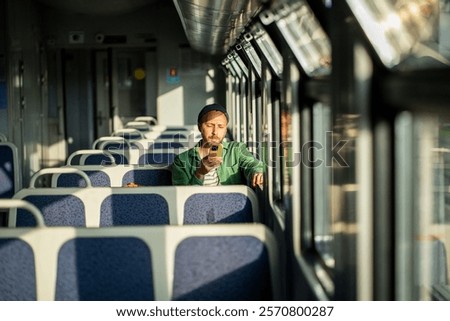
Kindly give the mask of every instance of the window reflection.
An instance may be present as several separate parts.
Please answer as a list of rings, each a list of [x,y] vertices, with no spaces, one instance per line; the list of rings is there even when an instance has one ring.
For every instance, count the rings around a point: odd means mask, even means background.
[[[415,69],[430,67],[441,67],[450,65],[450,17],[448,0],[381,0],[377,1],[365,0],[347,0],[347,2],[384,65],[390,68]]]
[[[415,125],[417,133],[416,142],[418,153],[414,176],[416,180],[414,196],[416,194],[415,214],[414,218],[416,227],[413,253],[414,267],[414,292],[413,299],[423,300],[450,299],[450,290],[448,282],[449,272],[449,256],[447,252],[450,247],[450,119],[436,116],[423,115],[417,117]]]
[[[330,203],[331,179],[331,165],[327,158],[327,153],[330,149],[331,121],[331,107],[322,103],[316,103],[313,107],[313,145],[311,147],[313,159],[311,165],[313,166],[314,186],[314,239],[315,247],[325,264],[330,268],[334,267],[333,236],[331,229],[332,224],[331,219]]]

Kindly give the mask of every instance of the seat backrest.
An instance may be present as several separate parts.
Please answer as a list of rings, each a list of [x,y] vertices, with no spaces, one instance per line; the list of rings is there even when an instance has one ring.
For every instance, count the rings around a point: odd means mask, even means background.
[[[189,135],[189,132],[185,131],[165,131],[161,133],[159,137],[161,139],[187,139]]]
[[[119,129],[112,133],[112,136],[115,136],[122,137],[129,140],[143,139],[145,137],[143,133],[137,129],[133,128],[126,128],[122,129]]]
[[[150,125],[156,125],[157,123],[157,119],[155,117],[149,116],[139,116],[135,118],[135,121],[143,121],[149,124]]]
[[[144,241],[134,237],[79,237],[67,241],[62,245],[58,255],[57,277],[56,284],[55,300],[101,301],[116,300],[154,300],[152,270],[152,262],[151,251]]]
[[[167,200],[161,195],[153,193],[125,193],[121,194],[112,194],[106,197],[101,203],[100,216],[100,227],[126,225],[159,225],[170,224],[169,213],[169,206]]]
[[[86,187],[86,181],[77,174],[57,174],[53,180],[52,176],[52,187]],[[111,182],[110,178],[107,173],[104,172],[100,169],[104,166],[100,166],[99,170],[83,170],[88,176],[91,182],[93,187],[111,187]],[[85,166],[78,166],[78,169]]]
[[[18,160],[18,153],[17,149],[15,145],[9,142],[0,142],[0,198],[11,198],[14,194],[20,187],[21,182],[20,175]]]
[[[131,149],[131,146],[128,140],[122,137],[114,136],[103,136],[94,141],[92,145],[92,149],[101,149],[99,150],[108,149]]]
[[[258,205],[256,197],[253,191],[245,185],[229,185],[213,187],[191,186],[155,186],[132,188],[123,187],[111,188],[107,187],[65,188],[31,188],[23,189],[14,195],[14,199],[24,199],[35,205],[42,212],[46,226],[81,226],[94,227],[118,225],[141,225],[164,224],[178,225],[187,224],[231,223],[254,222],[260,222]],[[10,210],[9,226],[27,226],[34,225],[31,216],[20,211]]]
[[[19,238],[20,233],[0,238],[0,301],[12,300],[17,301],[32,300],[36,300],[37,296],[36,289],[36,282],[35,259],[33,250],[29,243],[24,239]],[[25,209],[36,218],[38,228],[44,227],[44,223],[42,215],[36,207],[29,203],[22,200],[6,199],[0,200],[0,209],[20,208]]]
[[[182,241],[176,248],[173,293],[173,300],[211,300],[215,301],[224,300],[272,300],[272,284],[267,281],[271,279],[268,251],[263,241],[252,236],[212,236],[190,237]]]
[[[188,143],[173,141],[160,141],[156,140],[151,146],[151,148],[156,149],[163,149],[180,148],[184,148]]]
[[[37,296],[36,291],[36,277],[34,253],[30,245],[25,241],[13,236],[0,239],[0,265],[1,269],[0,278],[0,301],[17,301],[36,300]]]
[[[71,154],[68,158],[66,163],[70,166],[75,165],[104,165],[125,164],[126,160],[123,156],[119,154],[120,155],[113,154],[108,151],[104,150],[89,149],[87,150],[79,150]]]
[[[178,218],[176,204],[176,195],[173,187],[169,186],[156,187],[123,188],[95,187],[77,188],[31,188],[23,189],[14,195],[15,199],[25,200],[34,205],[39,209],[43,216],[45,225],[52,226],[100,227],[118,225],[143,225],[178,224]],[[35,219],[23,209],[11,209],[9,213],[8,225],[12,227],[36,226]]]
[[[168,167],[152,168],[153,169],[146,168],[142,168],[142,165],[141,168],[130,169],[123,175],[122,180],[122,187],[129,183],[135,183],[141,186],[168,186],[172,185],[172,173]]]
[[[0,298],[7,300],[21,299],[28,300],[173,300],[281,300],[277,247],[272,233],[262,224],[219,224],[215,225],[180,226],[126,226],[98,229],[66,227],[2,228],[0,235],[0,266],[6,266],[5,273],[0,275]]]
[[[252,206],[250,200],[244,194],[238,193],[217,194],[207,193],[196,193],[187,199],[184,206],[184,224],[199,224],[216,223],[220,222],[225,223],[253,222],[252,211]]]
[[[172,164],[176,156],[176,153],[172,150],[168,150],[166,151],[154,151],[146,153],[140,156],[138,160],[138,164],[142,164],[161,165],[168,166]]]
[[[233,223],[260,222],[259,210],[257,198],[255,192],[246,185],[226,185],[214,187],[192,186],[176,186],[178,207],[182,208],[183,217],[182,224],[199,224],[222,223]]]
[[[108,157],[104,155],[98,154],[88,155],[83,158],[84,157],[81,158],[80,165],[111,165],[112,163]],[[127,164],[127,162],[126,158],[119,154],[115,153],[111,153],[114,159],[114,163],[117,164]]]
[[[141,186],[167,186],[172,185],[171,172],[169,166],[135,165],[121,165],[111,166],[91,165],[79,166],[75,165],[70,167],[80,170],[87,174],[91,182],[93,187],[121,187],[125,186],[129,183],[135,183]],[[52,177],[52,187],[86,187],[86,182],[80,175],[67,173],[68,174],[54,174]]]
[[[38,195],[27,195],[21,199],[24,200],[36,206],[41,212],[46,226],[75,226],[82,227],[86,226],[85,212],[86,212],[84,203],[80,198],[72,194],[70,190],[66,192],[58,195],[48,195],[44,194]],[[14,226],[19,227],[23,227],[36,226],[35,218],[29,214],[25,209],[18,209]]]

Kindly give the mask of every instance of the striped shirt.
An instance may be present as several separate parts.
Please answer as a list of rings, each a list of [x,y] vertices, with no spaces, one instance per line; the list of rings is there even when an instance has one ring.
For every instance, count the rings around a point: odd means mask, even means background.
[[[204,175],[203,186],[216,186],[220,185],[219,177],[218,176],[217,172],[217,168],[215,168]]]

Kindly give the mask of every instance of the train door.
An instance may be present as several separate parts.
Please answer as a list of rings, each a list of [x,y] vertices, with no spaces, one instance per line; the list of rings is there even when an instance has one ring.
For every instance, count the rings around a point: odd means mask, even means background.
[[[136,49],[113,49],[111,57],[112,61],[111,68],[112,90],[112,106],[111,104],[113,130],[122,128],[128,121],[132,121],[138,116],[148,115],[155,116],[156,112],[157,67],[156,64],[156,52],[150,49]]]
[[[156,114],[156,90],[157,86],[156,63],[156,54],[152,50],[136,48],[116,48],[107,50],[92,50],[86,49],[63,50],[63,74],[64,100],[66,119],[66,134],[69,154],[77,150],[89,148],[94,140],[99,137],[111,135],[113,131],[124,127],[126,123],[138,116]]]
[[[91,61],[90,50],[85,49],[62,50],[63,85],[65,113],[66,137],[68,145],[68,151],[69,155],[77,150],[90,148],[90,146],[94,140],[94,133],[93,112],[94,110],[92,86],[92,65]]]
[[[112,131],[111,102],[111,83],[109,58],[108,51],[103,50],[95,52],[95,86],[96,96],[95,94],[96,108],[95,113],[96,133],[98,137],[109,136]]]

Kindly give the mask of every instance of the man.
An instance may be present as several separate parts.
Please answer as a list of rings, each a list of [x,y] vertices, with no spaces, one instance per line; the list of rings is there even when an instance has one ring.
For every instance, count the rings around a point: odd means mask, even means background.
[[[180,154],[176,157],[172,166],[172,181],[173,185],[204,185],[209,186],[239,184],[244,184],[248,181],[253,187],[257,186],[262,186],[264,166],[262,162],[256,159],[248,150],[244,143],[223,141],[227,132],[227,126],[229,118],[227,111],[223,106],[216,104],[212,104],[204,107],[200,112],[198,116],[198,127],[202,136],[202,140],[194,147]],[[222,158],[218,155],[211,153],[211,147],[218,144],[222,144],[223,150]]]

